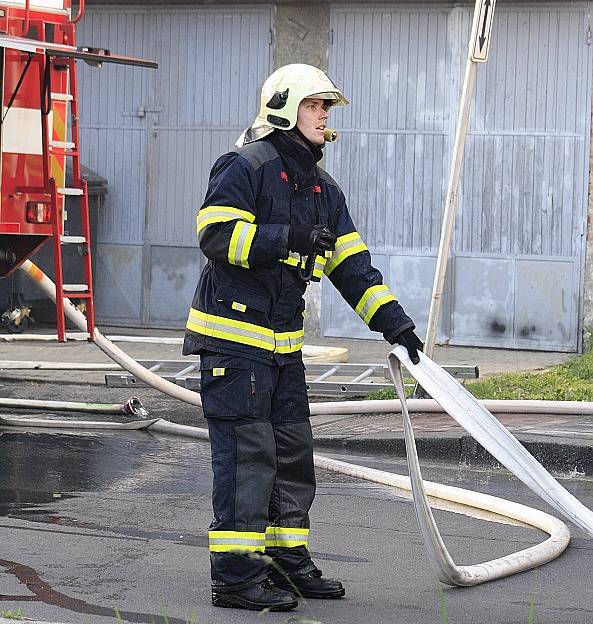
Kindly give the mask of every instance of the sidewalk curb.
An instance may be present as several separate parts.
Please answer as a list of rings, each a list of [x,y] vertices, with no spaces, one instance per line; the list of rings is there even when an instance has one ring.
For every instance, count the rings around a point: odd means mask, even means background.
[[[569,439],[517,434],[517,438],[521,443],[546,469],[559,473],[577,476],[593,476],[593,442],[584,443],[580,441],[569,441]],[[416,436],[416,444],[420,460],[439,460],[452,461],[468,466],[476,466],[492,468],[503,468],[501,464],[494,458],[470,435],[436,434]],[[390,454],[403,459],[406,455],[405,442],[402,434],[388,436],[362,437],[325,436],[313,437],[316,450],[326,450]]]

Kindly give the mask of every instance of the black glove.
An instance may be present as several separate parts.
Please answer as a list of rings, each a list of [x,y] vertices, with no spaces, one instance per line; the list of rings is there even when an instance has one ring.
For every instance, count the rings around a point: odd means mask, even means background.
[[[331,232],[327,226],[317,224],[316,226],[304,225],[295,225],[289,227],[288,242],[288,249],[304,256],[310,255],[314,252],[317,254],[322,254],[326,251],[333,251],[335,248],[336,236]]]
[[[420,360],[419,361],[418,351],[423,351],[423,344],[414,332],[412,328],[407,328],[395,337],[395,342],[405,347],[413,364],[418,364]]]

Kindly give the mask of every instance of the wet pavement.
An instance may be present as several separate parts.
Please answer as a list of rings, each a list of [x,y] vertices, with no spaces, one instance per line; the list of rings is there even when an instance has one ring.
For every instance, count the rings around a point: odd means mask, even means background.
[[[122,622],[183,623],[193,618],[200,624],[270,622],[281,624],[313,622],[348,624],[416,624],[439,621],[439,592],[426,559],[409,497],[393,489],[327,472],[318,472],[318,493],[312,513],[312,547],[315,559],[328,576],[340,577],[348,587],[345,601],[308,601],[291,614],[261,614],[213,608],[209,602],[207,527],[211,516],[209,450],[205,442],[144,432],[108,433],[0,429],[0,614],[21,609],[25,617],[68,624],[114,622],[116,609]],[[480,587],[443,590],[450,623],[498,622],[503,623],[527,622],[530,599],[534,595],[536,622],[569,622],[577,624],[593,621],[593,589],[590,579],[593,568],[593,541],[571,528],[574,537],[570,549],[557,560],[535,570]],[[524,548],[545,538],[536,530],[490,522],[437,510],[434,515],[457,563],[475,563]],[[450,463],[423,461],[424,478],[498,495],[543,509],[545,505],[506,472]],[[342,460],[405,474],[405,461],[375,454],[332,454]],[[563,483],[586,504],[593,507],[593,480],[573,477]]]
[[[326,575],[339,577],[348,587],[344,601],[308,601],[292,614],[261,614],[212,608],[209,598],[207,527],[211,519],[209,449],[205,442],[144,432],[82,432],[0,427],[0,615],[22,609],[25,617],[53,622],[96,624],[115,621],[115,610],[123,622],[219,624],[269,621],[280,624],[361,624],[422,624],[439,621],[439,592],[424,552],[408,494],[333,473],[318,472],[318,494],[312,512],[312,551]],[[535,601],[535,623],[593,622],[592,541],[571,528],[573,538],[570,549],[554,562],[532,571],[477,588],[444,589],[449,623],[527,623],[531,598]],[[446,415],[415,414],[413,418],[425,478],[489,493],[544,509],[545,505],[508,473],[499,469],[489,456]],[[593,421],[589,416],[500,415],[505,425],[588,506],[593,509]],[[312,418],[317,449],[336,458],[407,475],[400,415],[357,415]],[[538,531],[436,510],[435,516],[454,558],[459,564],[476,563],[527,547],[544,538]],[[103,374],[47,371],[0,372],[0,394],[5,397],[123,403],[132,394],[125,388],[105,388]],[[568,355],[447,348],[436,353],[441,363],[481,365],[482,372],[545,367],[564,360]],[[94,346],[82,343],[0,344],[1,359],[100,361],[107,359]],[[134,388],[153,416],[185,424],[205,426],[201,411],[146,388]],[[389,345],[370,341],[347,341],[351,362],[382,362]],[[125,345],[125,350],[141,359],[178,358],[179,345]],[[41,417],[92,419],[93,415],[7,410],[2,415],[37,415]],[[328,341],[329,346],[344,346],[344,341]]]

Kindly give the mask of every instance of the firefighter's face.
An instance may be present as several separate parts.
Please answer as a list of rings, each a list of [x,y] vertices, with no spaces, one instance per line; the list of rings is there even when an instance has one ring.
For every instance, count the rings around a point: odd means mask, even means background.
[[[324,132],[328,117],[328,107],[322,99],[314,98],[306,98],[300,103],[297,114],[297,127],[308,140],[313,144],[319,146],[324,145]]]

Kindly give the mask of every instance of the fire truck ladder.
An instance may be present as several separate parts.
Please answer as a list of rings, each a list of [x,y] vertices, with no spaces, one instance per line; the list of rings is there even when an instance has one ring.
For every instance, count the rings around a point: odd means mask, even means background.
[[[48,171],[53,231],[53,250],[56,293],[56,309],[58,341],[65,342],[65,319],[63,298],[82,300],[87,321],[87,331],[92,339],[95,325],[94,313],[88,197],[87,184],[81,177],[80,162],[76,62],[75,58],[52,57],[46,54],[46,76],[50,75],[51,69],[68,72],[69,93],[52,92],[50,81],[46,78],[44,87],[46,109],[43,118],[43,133],[47,157],[45,165]],[[52,110],[54,102],[64,102],[70,107],[71,129],[71,141],[55,141],[49,134],[47,115]],[[82,261],[84,284],[64,284],[63,273],[63,245],[77,245]],[[72,159],[73,182],[71,187],[58,187],[54,177],[49,177],[52,156]],[[65,201],[68,196],[78,198],[80,213],[81,231],[77,235],[65,234],[64,223],[67,217],[65,213]]]

